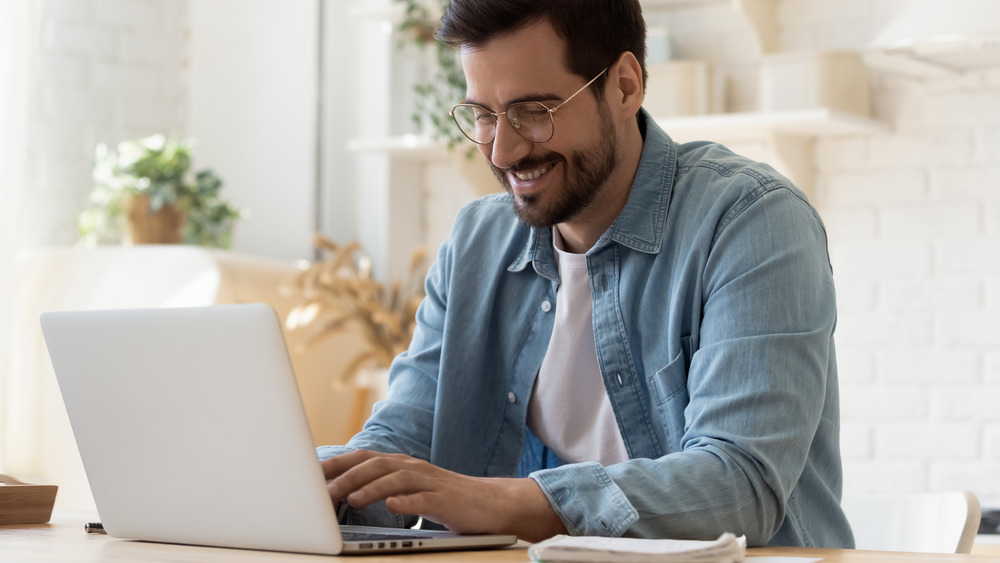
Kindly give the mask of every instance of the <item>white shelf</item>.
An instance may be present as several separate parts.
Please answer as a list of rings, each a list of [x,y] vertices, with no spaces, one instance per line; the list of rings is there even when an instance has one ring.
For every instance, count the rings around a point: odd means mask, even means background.
[[[732,113],[653,119],[677,142],[707,140],[728,143],[743,141],[763,141],[770,152],[769,162],[790,178],[808,194],[812,191],[814,169],[812,145],[806,141],[818,138],[875,134],[890,130],[886,123],[873,119],[824,108],[789,111]],[[444,145],[425,136],[406,135],[391,138],[355,140],[347,145],[350,151],[361,154],[379,154],[403,163],[425,163],[446,161],[453,154]],[[464,145],[456,150],[465,150]]]
[[[731,141],[759,139],[771,133],[777,133],[809,138],[873,134],[888,131],[888,124],[874,119],[824,108],[763,112],[728,113],[693,116],[662,118],[653,118],[667,133],[677,140],[720,140]]]
[[[653,119],[674,139],[680,141],[701,140],[736,141],[762,139],[773,133],[809,138],[863,135],[886,132],[889,128],[886,123],[873,119],[824,108],[788,111],[731,113]],[[404,135],[396,137],[375,139],[359,139],[348,144],[348,150],[357,153],[380,153],[407,160],[430,160],[447,158],[448,152],[445,146],[425,136],[415,135]]]
[[[448,157],[448,150],[446,146],[426,136],[408,134],[399,136],[385,138],[359,139],[349,142],[347,147],[350,152],[357,153],[377,153],[406,160],[421,161],[444,159]]]
[[[970,49],[964,53],[957,52],[949,53],[954,60],[963,57],[974,60],[976,64],[956,64],[921,56],[910,50],[903,49],[893,50],[886,49],[869,51],[863,55],[865,64],[873,69],[889,73],[921,80],[963,80],[973,83],[1000,77],[1000,38],[991,48]]]
[[[703,140],[723,142],[762,141],[771,156],[766,158],[807,192],[811,189],[814,173],[812,140],[819,138],[878,134],[889,130],[888,125],[877,120],[827,108],[816,108],[807,110],[731,113],[678,117],[653,116],[657,123],[674,139],[681,142]],[[747,21],[755,37],[761,55],[778,52],[778,0],[639,0],[645,10],[697,9],[727,4]],[[425,136],[405,135],[391,138],[355,140],[348,144],[348,149],[356,154],[385,156],[402,166],[426,163],[440,163],[448,160],[452,154],[445,146]],[[398,3],[384,1],[380,4],[357,9],[353,16],[360,18],[393,19],[401,15]],[[456,150],[465,151],[465,144]]]
[[[777,12],[777,0],[641,0],[641,4],[644,10],[664,10],[698,8],[727,3],[731,5],[747,22],[751,26],[761,55],[778,51]]]

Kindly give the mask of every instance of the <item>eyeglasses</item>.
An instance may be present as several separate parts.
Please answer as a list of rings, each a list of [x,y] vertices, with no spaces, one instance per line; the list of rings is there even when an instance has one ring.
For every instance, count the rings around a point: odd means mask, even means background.
[[[554,136],[554,123],[553,114],[588,87],[607,71],[607,67],[582,87],[552,109],[538,101],[517,102],[507,106],[503,112],[494,112],[480,105],[459,103],[449,113],[461,131],[468,139],[477,144],[488,144],[494,141],[499,117],[504,116],[513,129],[522,137],[535,143],[545,143]]]

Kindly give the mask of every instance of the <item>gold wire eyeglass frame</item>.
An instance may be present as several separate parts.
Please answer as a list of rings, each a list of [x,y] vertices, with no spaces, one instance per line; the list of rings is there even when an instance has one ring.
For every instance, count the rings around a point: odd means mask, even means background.
[[[550,140],[554,135],[555,126],[553,114],[586,89],[605,73],[611,67],[606,67],[579,89],[556,106],[551,108],[540,102],[535,101],[521,102],[516,102],[509,105],[502,112],[494,112],[489,109],[477,104],[458,103],[448,112],[461,132],[472,142],[481,145],[492,143],[496,137],[496,132],[500,117],[502,115],[519,135],[527,140],[538,143],[544,143]],[[544,108],[549,119],[550,126],[548,136],[542,139],[529,136],[522,130],[522,126],[518,120],[513,119],[508,115],[512,108],[523,106],[537,106]],[[493,117],[492,135],[486,140],[478,140],[464,129],[455,114],[456,110],[465,107],[475,110],[480,110]]]

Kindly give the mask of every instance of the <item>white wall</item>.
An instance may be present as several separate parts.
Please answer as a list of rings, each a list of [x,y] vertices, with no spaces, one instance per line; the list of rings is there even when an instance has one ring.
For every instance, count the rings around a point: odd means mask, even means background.
[[[37,40],[37,22],[32,3],[26,0],[13,0],[0,4],[0,86],[0,122],[0,167],[4,177],[0,185],[0,358],[8,358],[13,348],[14,329],[11,323],[3,321],[12,317],[13,305],[12,297],[15,280],[16,241],[20,228],[18,205],[26,191],[25,170],[27,114],[24,110],[30,98],[31,67],[34,57],[28,54]],[[10,387],[7,364],[0,360],[0,406]],[[2,443],[7,434],[4,422],[0,416],[0,468],[4,465],[5,452]]]
[[[190,66],[188,72],[189,110],[187,116],[187,134],[199,140],[195,166],[210,166],[221,176],[228,199],[250,211],[250,216],[238,223],[234,237],[234,250],[275,257],[307,258],[312,255],[311,236],[316,227],[315,210],[318,114],[317,108],[319,7],[316,0],[288,1],[278,0],[201,0],[190,3]]]
[[[184,132],[183,108],[186,94],[182,79],[185,54],[186,2],[171,0],[18,0],[3,5],[4,24],[13,23],[27,38],[17,44],[17,68],[13,75],[27,93],[2,82],[4,122],[4,158],[18,158],[17,163],[0,162],[4,174],[0,189],[0,323],[0,453],[5,468],[26,479],[44,473],[45,460],[38,439],[47,409],[45,388],[53,382],[40,380],[41,375],[18,369],[6,347],[11,346],[11,335],[40,330],[39,325],[12,326],[18,304],[13,294],[18,272],[17,254],[43,247],[72,245],[77,240],[76,219],[92,188],[90,176],[93,149],[98,142],[111,143],[161,132],[177,136]],[[5,43],[15,36],[5,35]]]
[[[356,158],[346,150],[347,144],[358,135],[358,131],[372,126],[374,118],[362,110],[362,100],[371,97],[375,85],[361,72],[374,72],[372,62],[374,55],[361,42],[370,40],[371,30],[359,24],[356,18],[351,17],[352,2],[342,1],[321,3],[323,22],[322,76],[321,149],[320,157],[321,189],[319,223],[321,232],[335,241],[347,241],[358,237],[358,201],[361,195],[356,182],[357,172]],[[366,52],[366,58],[350,56],[351,52]]]
[[[1000,504],[1000,257],[1000,79],[917,84],[873,72],[874,113],[891,125],[887,133],[817,140],[814,201],[827,223],[839,297],[838,347],[843,405],[843,445],[847,491],[973,489],[988,507]],[[29,123],[26,199],[19,209],[18,247],[72,243],[75,218],[89,191],[89,162],[94,141],[114,142],[160,131],[200,137],[197,165],[214,167],[226,182],[226,194],[254,214],[237,228],[237,250],[280,257],[309,257],[315,180],[316,2],[220,0],[49,0],[38,3],[42,20]],[[427,175],[433,179],[421,206],[395,205],[391,185],[370,185],[354,178],[356,162],[367,160],[367,177],[392,184],[413,171],[412,159],[392,171],[374,169],[389,160],[375,155],[351,156],[337,148],[368,123],[352,104],[373,84],[352,82],[351,66],[372,60],[359,53],[349,34],[371,26],[340,18],[334,27],[347,38],[338,62],[326,61],[344,77],[329,86],[343,107],[325,117],[328,129],[342,131],[329,140],[324,158],[339,164],[323,181],[327,202],[321,212],[326,231],[343,240],[379,223],[366,220],[375,202],[378,222],[397,215],[416,216],[424,231],[417,238],[434,248],[441,240],[455,208],[474,194],[459,181],[449,190],[449,174],[438,158]],[[907,0],[779,0],[782,49],[862,48]],[[744,26],[720,3],[676,15],[684,52],[727,64],[729,110],[753,109],[756,66]],[[346,3],[333,1],[324,7],[343,17]],[[396,132],[377,121],[377,133]],[[0,205],[12,204],[5,191]]]

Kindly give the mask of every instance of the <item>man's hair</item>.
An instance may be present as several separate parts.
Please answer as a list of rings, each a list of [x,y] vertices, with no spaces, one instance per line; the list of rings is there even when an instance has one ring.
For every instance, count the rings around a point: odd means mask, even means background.
[[[570,71],[588,80],[616,61],[623,52],[629,51],[637,58],[642,68],[643,87],[647,78],[645,62],[646,50],[646,29],[639,0],[450,0],[436,38],[453,47],[479,47],[495,37],[515,32],[533,23],[548,20],[557,32],[566,42],[567,66]],[[608,75],[602,75],[593,85],[596,93],[600,96]]]

